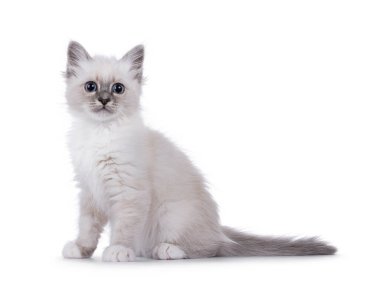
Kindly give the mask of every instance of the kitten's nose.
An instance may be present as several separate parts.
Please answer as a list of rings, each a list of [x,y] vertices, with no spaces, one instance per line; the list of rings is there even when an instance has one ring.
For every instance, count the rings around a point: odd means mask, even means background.
[[[106,97],[108,98],[105,98],[99,97],[98,100],[99,101],[105,106],[110,100],[110,98]]]

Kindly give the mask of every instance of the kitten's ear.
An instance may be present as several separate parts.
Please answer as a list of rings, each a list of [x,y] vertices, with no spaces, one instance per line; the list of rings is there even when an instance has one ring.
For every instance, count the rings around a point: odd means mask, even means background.
[[[131,64],[130,71],[136,72],[135,73],[135,80],[136,78],[140,84],[142,81],[143,70],[144,52],[144,46],[142,45],[138,45],[132,49],[122,57],[122,61],[123,60]]]
[[[79,62],[85,60],[89,60],[92,58],[80,43],[73,41],[72,40],[69,44],[67,52],[67,64],[66,77],[76,76],[75,69],[75,68],[79,66]]]

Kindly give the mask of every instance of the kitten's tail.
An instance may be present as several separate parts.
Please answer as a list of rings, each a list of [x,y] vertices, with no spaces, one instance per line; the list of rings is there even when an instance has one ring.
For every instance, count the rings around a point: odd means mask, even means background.
[[[316,255],[333,255],[337,250],[336,248],[314,237],[310,238],[297,238],[275,237],[256,236],[248,234],[226,227],[222,227],[223,233],[233,242],[224,243],[220,248],[216,256],[293,256]]]

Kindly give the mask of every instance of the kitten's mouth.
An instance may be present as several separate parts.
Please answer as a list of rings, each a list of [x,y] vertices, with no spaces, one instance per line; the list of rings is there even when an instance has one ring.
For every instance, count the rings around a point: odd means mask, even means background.
[[[108,106],[103,106],[93,109],[93,112],[97,113],[101,113],[105,112],[108,113],[112,113],[112,111],[109,107],[108,109]]]

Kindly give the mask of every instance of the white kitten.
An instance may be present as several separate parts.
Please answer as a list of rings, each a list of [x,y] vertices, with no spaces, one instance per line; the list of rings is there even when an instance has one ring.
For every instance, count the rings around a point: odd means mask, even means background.
[[[335,248],[313,238],[301,239],[262,237],[245,234],[220,225],[216,205],[207,191],[203,177],[183,152],[159,132],[147,128],[140,117],[139,106],[141,91],[144,51],[143,46],[137,46],[120,59],[97,56],[91,57],[79,43],[71,42],[68,48],[68,59],[66,75],[67,85],[66,95],[70,111],[74,118],[69,144],[78,184],[81,189],[80,203],[79,233],[76,240],[67,244],[62,251],[65,258],[86,258],[91,256],[96,248],[100,234],[106,223],[110,222],[111,232],[110,246],[103,251],[103,261],[132,261],[137,256],[152,257],[156,259],[175,259],[223,256],[280,255],[301,255],[334,254]]]

